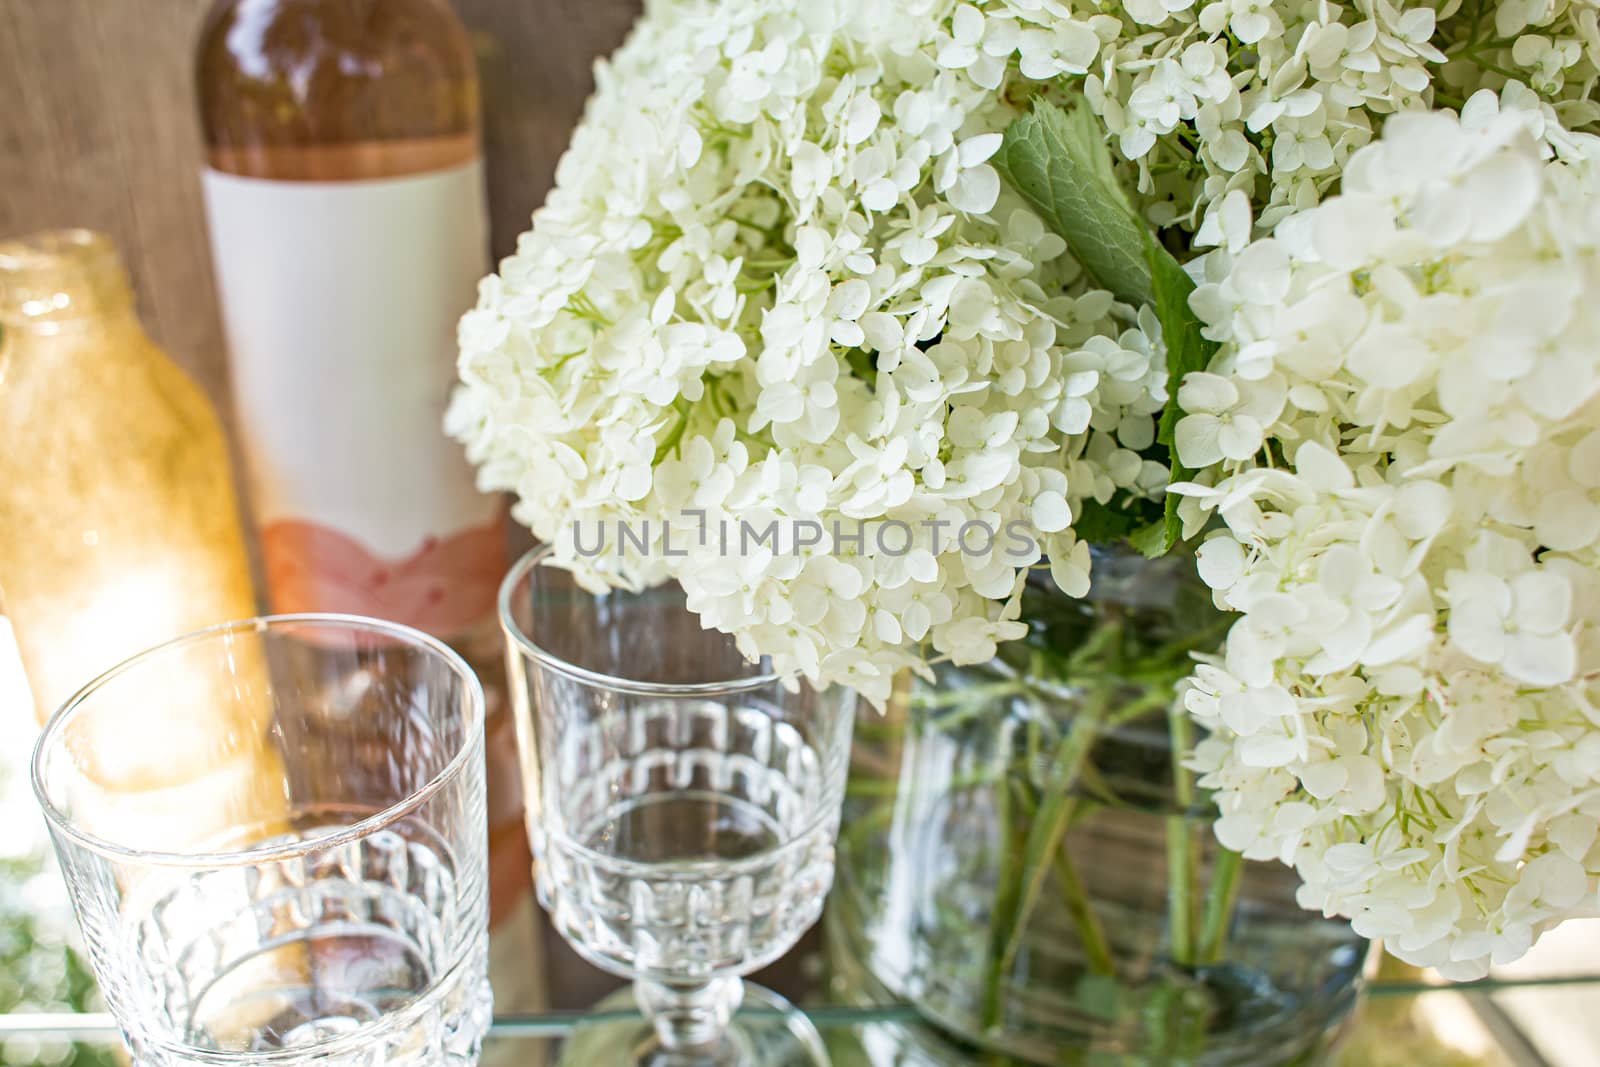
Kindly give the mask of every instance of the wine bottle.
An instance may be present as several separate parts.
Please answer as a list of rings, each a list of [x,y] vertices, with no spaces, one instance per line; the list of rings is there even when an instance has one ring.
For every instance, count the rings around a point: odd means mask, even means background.
[[[203,177],[215,272],[229,345],[233,392],[272,608],[277,611],[336,611],[375,616],[414,625],[448,641],[478,670],[489,696],[490,824],[496,911],[503,912],[527,888],[530,872],[495,610],[496,589],[507,565],[502,503],[476,492],[466,459],[440,428],[453,374],[454,329],[488,267],[478,82],[466,30],[443,0],[217,0],[203,24],[197,52],[197,91],[208,161]]]

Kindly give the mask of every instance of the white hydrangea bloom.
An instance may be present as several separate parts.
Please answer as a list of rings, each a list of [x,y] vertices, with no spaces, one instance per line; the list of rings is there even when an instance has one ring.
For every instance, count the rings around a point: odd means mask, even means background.
[[[1153,0],[1092,6],[1041,0],[750,0],[654,0],[619,54],[597,68],[597,91],[530,232],[460,327],[462,389],[449,419],[490,488],[516,491],[519,516],[547,539],[577,524],[659,521],[687,505],[717,520],[857,518],[876,522],[1007,522],[1059,497],[1070,518],[1038,541],[1064,587],[1081,591],[1088,575],[1069,520],[1084,500],[1157,493],[1165,471],[1142,457],[1164,397],[1161,348],[1153,324],[1083,283],[1059,239],[1005,189],[991,160],[1005,127],[1032,95],[1084,99],[1105,121],[1153,221],[1197,227],[1200,240],[1242,246],[1253,218],[1264,226],[1315,203],[1384,116],[1491,83],[1530,127],[1573,128],[1596,119],[1591,93],[1600,54],[1593,0],[1486,0],[1438,19],[1434,9],[1289,0]],[[697,576],[721,568],[718,556],[585,563],[590,580],[641,582],[677,574],[707,619],[821,680],[848,678],[880,697],[893,670],[935,653],[972,658],[1019,629],[999,565],[974,568],[938,550],[913,565],[869,550],[854,559],[869,606],[860,627],[792,622],[780,594],[816,577],[790,559],[749,575],[751,589],[715,595]],[[1253,381],[1204,434],[1224,457],[1251,446],[1276,385]],[[938,622],[914,638],[870,598],[914,581]],[[1013,589],[1034,551],[1009,558]]]
[[[1048,7],[1068,24],[1096,28],[1101,46],[1082,85],[1093,107],[1107,122],[1124,157],[1137,164],[1139,185],[1151,216],[1159,223],[1204,224],[1229,192],[1241,191],[1258,206],[1257,220],[1265,229],[1336,187],[1346,161],[1397,111],[1459,105],[1479,89],[1511,90],[1519,106],[1576,130],[1599,122],[1600,37],[1595,0],[1498,0],[1432,5],[1330,3],[1312,0],[1125,0],[1121,4]],[[1026,20],[1040,5],[1014,4],[1015,17]]]
[[[1527,115],[1485,93],[1460,120],[1450,111],[1394,116],[1379,141],[1350,158],[1339,195],[1281,222],[1274,237],[1212,254],[1193,304],[1222,348],[1209,372],[1185,380],[1179,456],[1213,469],[1184,491],[1194,520],[1215,512],[1226,524],[1199,549],[1199,570],[1222,606],[1242,613],[1220,658],[1198,669],[1186,705],[1210,733],[1195,756],[1220,804],[1219,840],[1253,858],[1279,858],[1303,875],[1302,903],[1344,916],[1405,960],[1469,978],[1523,953],[1544,929],[1595,906],[1600,847],[1600,307],[1600,168],[1590,140],[1530,126]],[[1570,158],[1554,162],[1530,129],[1563,146]]]
[[[705,623],[736,635],[745,651],[823,683],[842,682],[882,701],[896,672],[938,656],[976,663],[1022,632],[1018,597],[1026,569],[1048,556],[1058,581],[1071,593],[1087,588],[1088,553],[1071,528],[1084,501],[1161,496],[1168,472],[1143,458],[1166,396],[1165,356],[1155,322],[1085,284],[1064,243],[1002,185],[991,159],[1023,103],[1000,86],[1085,71],[1119,23],[1097,15],[1079,25],[1057,4],[960,5],[873,0],[727,3],[653,3],[622,50],[597,69],[598,87],[533,227],[460,325],[462,378],[448,422],[480,469],[480,486],[517,493],[516,515],[594,586],[678,579]],[[1181,76],[1216,91],[1216,65],[1197,55]],[[650,545],[617,555],[622,521]],[[799,523],[815,523],[827,540],[797,547]],[[589,554],[604,523],[611,530],[606,552]],[[779,544],[750,539],[776,521]],[[683,526],[697,512],[704,532]]]

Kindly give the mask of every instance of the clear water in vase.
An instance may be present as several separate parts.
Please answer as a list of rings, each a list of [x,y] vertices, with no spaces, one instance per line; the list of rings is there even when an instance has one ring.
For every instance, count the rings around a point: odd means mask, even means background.
[[[1205,798],[1173,755],[1186,742],[1187,719],[1172,716],[1176,684],[1189,670],[1192,652],[1215,648],[1230,621],[1215,611],[1186,559],[1154,561],[1101,552],[1089,600],[1075,601],[1032,587],[1024,612],[1034,631],[988,666],[940,669],[937,685],[920,687],[888,720],[859,727],[829,938],[834,957],[889,995],[906,997],[957,1041],[1026,1063],[1233,1066],[1313,1063],[1353,1004],[1366,946],[1346,925],[1299,909],[1292,870],[1228,857],[1214,845]]]

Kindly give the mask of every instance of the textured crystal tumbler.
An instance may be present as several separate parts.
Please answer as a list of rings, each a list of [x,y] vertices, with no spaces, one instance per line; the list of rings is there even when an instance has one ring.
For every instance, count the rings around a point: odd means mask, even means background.
[[[826,1062],[814,1030],[770,992],[752,990],[749,1000],[766,1008],[733,1018],[745,992],[741,977],[783,956],[819,917],[832,877],[856,697],[846,690],[817,691],[746,661],[728,636],[702,627],[675,586],[591,595],[537,550],[514,567],[501,592],[527,802],[540,898],[557,928],[581,955],[605,970],[634,980],[634,999],[652,1025],[646,1034],[611,1027],[615,1042],[582,1033],[568,1047],[568,1061],[601,1064],[757,1064]]]
[[[296,1065],[464,1067],[475,1063],[492,1014],[487,976],[487,878],[482,689],[464,662],[440,642],[406,627],[352,617],[307,615],[264,618],[217,627],[156,647],[112,669],[71,698],[46,726],[33,758],[34,779],[101,987],[140,1067]]]

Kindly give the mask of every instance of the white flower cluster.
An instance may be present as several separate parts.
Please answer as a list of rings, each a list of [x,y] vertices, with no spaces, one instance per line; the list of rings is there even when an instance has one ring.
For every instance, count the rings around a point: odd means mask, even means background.
[[[1600,854],[1600,392],[1600,173],[1590,141],[1560,138],[1589,156],[1558,161],[1528,132],[1538,113],[1506,109],[1487,91],[1469,101],[1461,120],[1449,111],[1400,115],[1346,167],[1341,194],[1278,225],[1275,236],[1212,254],[1193,303],[1221,348],[1209,372],[1187,376],[1180,391],[1179,456],[1210,474],[1183,489],[1190,521],[1218,514],[1226,523],[1199,548],[1199,567],[1221,606],[1243,613],[1219,659],[1197,669],[1186,705],[1210,732],[1194,759],[1220,803],[1219,840],[1249,856],[1293,863],[1303,878],[1302,904],[1345,916],[1402,958],[1462,978],[1520,955],[1543,930],[1576,913],[1595,911]]]
[[[1460,104],[1479,89],[1512,87],[1526,108],[1543,109],[1551,120],[1575,130],[1600,120],[1595,90],[1600,71],[1600,33],[1595,0],[1451,0],[1441,5],[1409,5],[1379,0],[1124,0],[1120,5],[1087,7],[1039,0],[1014,6],[1053,12],[1065,21],[1057,31],[1088,42],[1090,29],[1101,48],[1078,54],[1088,98],[1116,137],[1123,156],[1138,163],[1140,187],[1155,221],[1195,225],[1231,191],[1241,191],[1258,206],[1257,220],[1266,230],[1286,214],[1312,206],[1334,186],[1352,153],[1371,141],[1386,116],[1401,111]]]
[[[895,670],[940,654],[973,661],[1022,629],[1015,618],[1021,569],[1047,555],[1064,590],[1084,590],[1088,556],[1070,527],[1083,502],[1154,496],[1166,470],[1145,456],[1165,396],[1159,330],[1084,281],[1060,242],[1002,184],[990,159],[1029,95],[1083,93],[1138,171],[1146,210],[1159,221],[1198,222],[1202,241],[1227,241],[1254,196],[1261,224],[1316,201],[1383,114],[1428,104],[1440,73],[1453,92],[1518,74],[1535,89],[1510,84],[1552,127],[1593,120],[1594,0],[1488,0],[1443,10],[1321,0],[1136,0],[1096,7],[1051,0],[750,0],[656,0],[609,65],[533,228],[461,325],[461,389],[449,425],[481,468],[480,485],[519,493],[519,516],[594,582],[680,578],[705,620],[818,681],[846,681],[880,698]],[[933,538],[902,559],[869,549],[841,561],[783,552],[743,556],[735,567],[700,543],[687,559],[577,560],[569,536],[575,525],[662,520],[687,509],[718,518],[885,521],[953,531],[976,522],[992,534],[1025,517],[1039,534],[1036,552],[974,555]]]
[[[460,325],[462,380],[448,423],[480,468],[480,486],[517,492],[517,515],[592,585],[679,580],[704,623],[737,635],[745,651],[823,683],[846,683],[881,702],[898,670],[937,656],[977,663],[1024,629],[1017,618],[1025,569],[1047,556],[1060,587],[1078,596],[1088,587],[1088,550],[1070,526],[1083,501],[1162,494],[1168,471],[1145,458],[1167,390],[1158,325],[1084,283],[1063,242],[1002,185],[990,160],[1019,109],[1002,87],[1082,70],[1079,52],[1099,47],[1046,7],[1011,4],[1002,20],[969,5],[881,0],[652,3],[624,48],[598,70],[598,87],[533,227]],[[841,552],[676,535],[676,545],[588,556],[575,532],[676,521],[693,511],[710,530],[733,524],[904,525],[919,536],[868,537]],[[1030,546],[994,549],[994,537],[1021,521]]]

